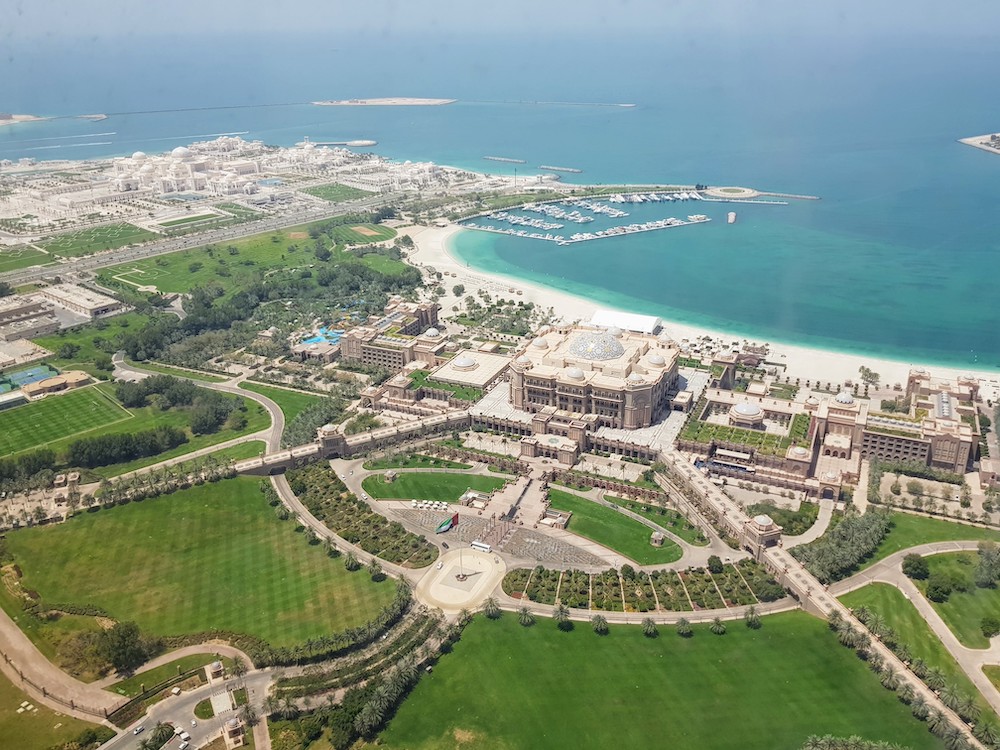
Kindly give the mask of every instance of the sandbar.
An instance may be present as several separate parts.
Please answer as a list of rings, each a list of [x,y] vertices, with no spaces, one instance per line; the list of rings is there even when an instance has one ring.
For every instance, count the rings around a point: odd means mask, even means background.
[[[959,139],[959,142],[982,150],[996,154],[1000,154],[1000,141],[991,141],[993,134],[988,133],[983,135],[972,137]]]
[[[402,97],[385,97],[381,98],[315,101],[311,103],[318,106],[436,106],[454,103],[455,99],[418,98]]]
[[[442,284],[447,294],[439,301],[444,315],[450,314],[452,307],[469,295],[475,296],[481,288],[494,296],[531,302],[545,310],[551,307],[563,323],[586,322],[600,309],[615,309],[608,305],[537,283],[471,268],[451,254],[450,242],[462,228],[453,224],[442,227],[409,227],[399,229],[412,237],[415,246],[408,254],[409,262],[446,274]],[[907,362],[865,355],[826,350],[791,344],[749,340],[743,334],[707,329],[661,317],[665,332],[679,343],[685,339],[692,342],[707,336],[727,343],[748,341],[752,344],[769,344],[770,352],[766,361],[785,364],[787,376],[828,382],[858,381],[860,366],[866,366],[880,374],[883,387],[899,383],[905,386],[910,367],[922,367],[931,370],[936,377],[954,378],[970,374],[983,380],[983,395],[987,398],[996,398],[999,392],[996,373],[968,368],[957,368],[915,361]],[[453,296],[452,289],[457,283],[466,287],[459,299]],[[625,312],[648,312],[618,308]]]
[[[13,114],[11,115],[0,115],[0,126],[4,126],[27,122],[43,121],[49,118],[24,114]]]

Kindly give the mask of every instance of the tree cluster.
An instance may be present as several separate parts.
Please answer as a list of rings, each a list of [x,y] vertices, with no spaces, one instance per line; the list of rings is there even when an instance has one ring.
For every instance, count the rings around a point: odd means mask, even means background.
[[[136,459],[160,454],[186,442],[187,438],[184,432],[176,427],[162,425],[152,429],[133,433],[99,435],[78,439],[68,446],[68,461],[70,465],[89,468],[124,462]]]
[[[49,449],[41,449],[6,458],[0,458],[0,487],[13,489],[15,485],[23,484],[27,487],[31,480],[41,473],[51,474],[55,465],[55,453]]]
[[[829,583],[843,577],[853,570],[859,562],[872,553],[884,539],[891,526],[891,514],[883,509],[870,508],[865,514],[850,513],[836,526],[814,542],[794,548],[791,553],[815,576],[823,583]]]
[[[975,586],[982,588],[994,588],[1000,575],[1000,547],[993,541],[981,541],[978,545],[978,564],[974,576]]]
[[[119,622],[109,629],[101,632],[98,636],[97,646],[98,652],[120,675],[129,674],[137,667],[162,650],[162,642],[156,639],[145,638],[135,622]]]
[[[316,431],[325,424],[339,422],[343,417],[347,405],[345,400],[338,396],[332,396],[309,405],[304,409],[290,422],[286,426],[282,438],[282,445],[287,446],[301,445],[316,439]]]
[[[236,410],[245,408],[241,401],[214,391],[199,387],[188,381],[168,375],[155,375],[135,383],[123,382],[116,385],[116,395],[126,407],[140,407],[148,404],[164,410],[179,407],[189,407],[191,431],[195,434],[208,434],[217,431]]]

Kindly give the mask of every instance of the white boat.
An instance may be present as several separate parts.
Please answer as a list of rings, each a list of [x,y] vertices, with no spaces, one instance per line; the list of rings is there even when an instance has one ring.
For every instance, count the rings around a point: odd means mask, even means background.
[[[737,219],[737,215],[735,211],[730,211],[727,215],[727,220],[728,224],[734,224]]]

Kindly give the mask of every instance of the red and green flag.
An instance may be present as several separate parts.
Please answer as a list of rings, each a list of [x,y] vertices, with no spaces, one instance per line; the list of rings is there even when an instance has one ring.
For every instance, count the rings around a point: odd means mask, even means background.
[[[436,529],[436,533],[443,533],[458,525],[459,521],[459,514],[455,513],[452,517],[445,519]]]

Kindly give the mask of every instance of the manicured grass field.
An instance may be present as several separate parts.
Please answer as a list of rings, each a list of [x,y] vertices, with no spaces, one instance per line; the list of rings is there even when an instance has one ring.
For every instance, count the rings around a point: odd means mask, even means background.
[[[397,260],[374,253],[368,253],[359,256],[361,260],[374,270],[389,275],[395,275],[400,273],[407,268],[407,264],[399,260]]]
[[[911,602],[897,589],[889,584],[873,583],[841,597],[842,603],[851,608],[866,606],[877,611],[896,632],[901,642],[907,644],[914,658],[923,659],[931,669],[935,667],[943,672],[947,680],[958,686],[961,692],[976,696],[978,704],[985,715],[992,712],[985,700],[981,697],[977,689],[943,645]]]
[[[208,246],[166,254],[152,258],[130,262],[105,269],[98,275],[102,283],[112,286],[121,285],[130,286],[155,285],[159,291],[185,293],[195,287],[220,282],[220,271],[224,274],[226,297],[246,287],[263,271],[278,269],[283,273],[292,273],[307,269],[315,273],[324,266],[335,267],[341,262],[357,257],[345,251],[334,252],[329,261],[319,261],[312,250],[312,241],[308,236],[309,225],[301,225],[279,232],[266,232],[219,246]],[[359,244],[390,239],[395,236],[395,231],[386,227],[366,224],[376,235],[368,237],[348,227],[336,227],[331,233],[339,244],[349,241]],[[368,265],[386,260],[380,256],[367,256],[359,259]],[[230,254],[229,247],[236,248],[236,254]],[[369,261],[367,257],[376,257],[378,261]]]
[[[693,638],[683,639],[664,626],[658,639],[645,638],[638,626],[612,626],[607,637],[596,636],[587,623],[577,623],[572,633],[559,632],[551,620],[540,619],[534,627],[523,629],[509,612],[496,622],[477,617],[450,654],[443,657],[432,673],[424,676],[381,736],[382,744],[388,750],[499,748],[503,750],[642,748],[677,748],[705,750],[741,750],[752,747],[773,750],[798,750],[810,734],[854,735],[895,742],[915,750],[943,747],[850,651],[841,647],[822,621],[799,612],[765,617],[761,630],[750,630],[734,622],[725,636],[710,635],[706,626],[695,626]]]
[[[682,552],[677,544],[667,539],[661,548],[653,547],[649,542],[652,529],[614,510],[560,490],[552,489],[548,492],[552,508],[573,512],[567,530],[618,552],[642,565],[669,563],[680,559]]]
[[[989,648],[990,642],[982,633],[980,626],[982,618],[989,616],[1000,619],[1000,588],[980,588],[974,585],[973,577],[978,561],[978,552],[965,552],[926,556],[931,573],[951,574],[967,582],[967,591],[953,590],[947,601],[941,603],[928,600],[962,644],[970,648],[983,649]],[[926,591],[926,581],[913,581],[922,591]]]
[[[51,601],[89,603],[102,607],[117,618],[134,620],[147,632],[164,635],[191,633],[215,628],[256,635],[277,646],[290,645],[366,622],[393,597],[394,582],[373,583],[364,572],[348,573],[341,562],[328,558],[320,545],[310,546],[291,521],[280,522],[266,503],[255,479],[236,478],[117,508],[82,514],[57,527],[25,529],[8,536],[8,548],[24,573],[23,585]],[[98,572],[120,570],[127,564],[128,575],[103,575]]]
[[[216,214],[209,213],[183,217],[166,221],[158,222],[161,227],[170,227],[179,226],[196,222],[223,218]]]
[[[357,225],[346,225],[333,228],[330,233],[334,240],[339,244],[349,244],[360,245],[380,242],[393,239],[396,235],[396,230],[382,225],[366,223]]]
[[[630,500],[611,495],[604,495],[605,500],[628,509],[660,525],[690,544],[698,546],[704,546],[708,544],[708,539],[685,517],[675,509],[662,507]]]
[[[407,454],[403,455],[369,460],[362,464],[366,470],[381,470],[395,468],[435,468],[462,469],[470,469],[471,465],[420,454]]]
[[[3,273],[37,265],[47,264],[53,261],[52,256],[30,247],[22,246],[8,249],[0,250],[0,273]]]
[[[336,183],[324,185],[316,186],[303,189],[302,192],[315,196],[334,203],[342,202],[360,198],[374,194],[370,192]]]
[[[237,461],[248,458],[258,457],[262,452],[266,451],[266,445],[263,441],[257,440],[249,440],[237,445],[215,451],[209,455],[221,461],[233,460]],[[195,468],[196,464],[204,460],[207,456],[182,462],[181,466],[191,469]]]
[[[140,672],[129,678],[110,686],[108,690],[131,698],[140,695],[144,689],[150,689],[157,684],[177,675],[208,664],[217,660],[216,656],[211,653],[205,653],[186,656],[146,671]],[[232,660],[224,656],[221,660],[227,669],[231,668]]]
[[[284,415],[286,424],[290,423],[298,414],[308,407],[322,400],[322,396],[309,394],[245,381],[239,386],[244,389],[264,396],[276,402]]]
[[[471,489],[486,493],[504,486],[505,479],[487,476],[441,473],[406,472],[401,474],[391,483],[385,483],[382,474],[370,476],[363,480],[362,486],[373,498],[412,499],[434,501],[456,502],[467,489]]]
[[[20,750],[43,750],[68,742],[93,725],[65,715],[57,713],[31,699],[7,679],[5,675],[0,672],[0,744]],[[27,701],[38,710],[17,712],[23,701]]]
[[[158,373],[187,378],[197,381],[216,383],[224,382],[227,378],[223,376],[219,376],[189,369],[175,367],[161,363],[148,361],[136,362],[131,362],[129,359],[129,364],[134,364],[136,367]]]
[[[98,371],[94,366],[95,358],[100,355],[111,356],[97,345],[106,342],[114,344],[123,331],[130,330],[138,330],[151,319],[148,315],[136,313],[126,313],[82,326],[34,339],[35,343],[56,353],[63,344],[72,344],[79,347],[79,351],[71,358],[50,357],[45,360],[60,370],[81,369],[96,377],[109,380],[111,374],[106,371]]]
[[[986,539],[1000,541],[1000,532],[994,530],[943,520],[897,512],[892,515],[893,524],[889,532],[870,558],[866,559],[859,567],[862,569],[896,552],[921,544],[941,541],[970,540],[976,541]]]
[[[75,257],[121,247],[126,245],[145,242],[160,237],[158,235],[127,223],[116,223],[82,230],[58,236],[38,244],[52,253],[66,257]]]
[[[8,455],[28,449],[38,447],[71,436],[78,436],[117,422],[135,421],[133,414],[108,395],[99,386],[89,386],[61,395],[49,396],[41,400],[5,410],[0,418],[0,455]]]

